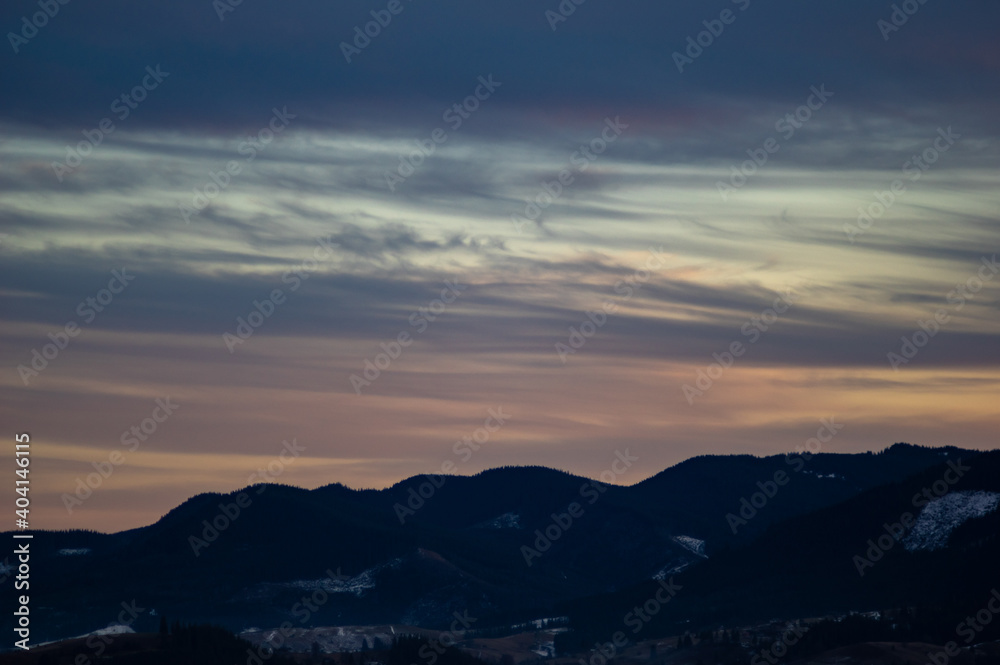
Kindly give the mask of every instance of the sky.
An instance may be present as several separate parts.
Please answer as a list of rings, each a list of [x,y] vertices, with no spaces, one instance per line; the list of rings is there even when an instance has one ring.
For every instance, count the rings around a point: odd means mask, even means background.
[[[1000,46],[994,37],[1000,5],[979,0],[792,2],[731,1],[475,0],[71,2],[15,0],[0,7],[0,308],[0,414],[7,437],[30,432],[32,528],[115,531],[149,524],[193,494],[232,491],[257,481],[381,488],[418,473],[472,473],[503,465],[543,465],[597,478],[624,452],[639,460],[614,482],[632,484],[696,454],[780,454],[808,444],[827,453],[880,450],[894,443],[995,447],[1000,379],[1000,215]]]

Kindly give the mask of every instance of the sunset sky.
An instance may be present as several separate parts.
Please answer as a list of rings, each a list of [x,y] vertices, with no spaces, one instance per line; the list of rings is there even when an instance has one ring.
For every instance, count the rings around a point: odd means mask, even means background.
[[[1000,408],[1000,144],[1000,4],[967,0],[912,2],[912,16],[886,2],[634,1],[284,1],[68,2],[32,33],[38,3],[18,0],[0,8],[5,44],[0,49],[0,304],[0,413],[7,435],[32,433],[32,527],[114,531],[148,524],[194,493],[240,489],[270,463],[274,480],[304,486],[383,487],[451,461],[462,475],[501,465],[540,464],[596,478],[626,448],[640,460],[617,481],[629,485],[696,454],[782,453],[804,444],[831,415],[843,426],[824,452],[876,451],[896,442],[995,448]],[[96,468],[114,469],[71,513],[65,501]],[[736,343],[742,351],[725,370],[709,367]],[[304,451],[287,463],[274,462],[293,440]],[[505,414],[503,425],[484,431],[490,409]],[[465,436],[483,439],[478,450],[454,445]]]

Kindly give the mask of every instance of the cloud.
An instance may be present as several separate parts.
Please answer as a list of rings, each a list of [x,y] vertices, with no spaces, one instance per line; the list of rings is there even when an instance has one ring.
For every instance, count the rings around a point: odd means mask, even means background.
[[[0,52],[0,85],[17,92],[0,108],[0,220],[7,234],[0,246],[3,415],[38,423],[67,453],[52,461],[51,499],[85,467],[79,457],[105,447],[159,395],[178,394],[187,405],[131,480],[106,495],[122,502],[140,481],[156,486],[162,500],[123,515],[110,500],[94,499],[102,514],[136,524],[190,490],[213,490],[221,472],[233,488],[246,479],[245,469],[209,468],[196,482],[179,478],[180,456],[207,449],[242,461],[269,454],[273,442],[298,434],[314,442],[318,462],[290,480],[316,487],[349,466],[359,483],[376,484],[439,466],[441,451],[489,406],[510,402],[518,422],[475,464],[575,462],[577,471],[599,470],[609,441],[644,447],[651,474],[691,453],[740,450],[778,452],[798,443],[817,409],[849,413],[854,427],[840,445],[861,450],[903,439],[988,445],[992,404],[971,389],[996,382],[998,281],[990,281],[958,310],[947,296],[996,251],[997,98],[995,27],[1000,7],[969,0],[925,5],[886,41],[877,25],[892,8],[853,0],[830,5],[744,2],[585,3],[553,31],[544,13],[556,2],[411,3],[347,64],[340,48],[380,3],[244,2],[221,19],[206,0],[141,4],[112,0],[96,6],[68,3],[17,52]],[[27,387],[16,370],[124,266],[137,278]],[[750,342],[742,328],[790,287],[801,295],[694,409],[679,390],[735,341]],[[467,287],[365,394],[356,395],[348,379],[402,331],[416,333],[409,317],[439,298],[446,279]],[[948,126],[962,136],[868,228],[851,240],[845,231]],[[954,316],[908,366],[893,373],[885,357],[940,307]],[[288,299],[232,354],[221,339],[278,288]],[[565,364],[554,348],[606,301],[621,307]],[[738,17],[680,74],[673,58],[725,8]],[[455,127],[445,116],[490,74],[503,84]],[[573,156],[600,136],[607,118],[620,118],[628,128],[584,168]],[[168,75],[123,117],[112,105],[158,66]],[[719,190],[771,137],[781,145],[724,198]],[[781,127],[822,84],[835,94],[790,133]],[[621,285],[640,271],[651,246],[667,258],[627,300]],[[15,28],[34,3],[0,6],[0,24]],[[297,117],[270,141],[265,131],[276,107]],[[511,221],[531,203],[541,210],[520,232]],[[105,117],[115,126],[96,146],[85,144]],[[338,246],[331,256],[310,264],[320,238]],[[414,172],[391,189],[386,177],[408,161]],[[52,168],[75,152],[87,153],[70,173]],[[419,152],[439,127],[448,134],[429,155]],[[567,170],[572,177],[557,194],[552,184]]]

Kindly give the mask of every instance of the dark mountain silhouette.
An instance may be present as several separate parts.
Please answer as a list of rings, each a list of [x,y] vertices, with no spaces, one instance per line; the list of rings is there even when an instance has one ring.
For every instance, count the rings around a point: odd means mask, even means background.
[[[682,601],[701,617],[740,616],[745,600],[773,612],[811,608],[798,591],[804,588],[848,602],[879,602],[893,597],[900,574],[892,565],[880,565],[856,592],[843,579],[856,574],[848,556],[880,532],[883,515],[893,516],[906,493],[902,481],[925,470],[932,477],[944,460],[974,460],[980,453],[952,448],[931,449],[898,444],[878,454],[819,454],[807,460],[799,457],[708,456],[691,459],[631,487],[609,486],[541,466],[492,469],[471,477],[413,477],[384,490],[352,490],[336,483],[313,490],[265,484],[229,494],[202,494],[188,500],[150,526],[113,534],[86,532],[37,532],[32,545],[32,604],[47,610],[32,639],[51,639],[82,634],[112,622],[124,600],[185,621],[217,623],[233,630],[291,622],[295,627],[392,623],[447,628],[458,611],[476,617],[476,628],[569,612],[583,628],[602,620],[593,602],[616,608],[618,600],[646,592],[651,577],[680,574],[704,601]],[[742,500],[758,501],[780,471],[788,480],[733,533],[731,515],[739,515]],[[961,530],[963,539],[981,535],[970,525]],[[931,559],[919,556],[914,571]]]
[[[749,545],[726,547],[701,564],[674,577],[683,588],[643,629],[643,638],[720,625],[734,625],[775,618],[791,619],[897,608],[916,608],[921,619],[931,615],[944,634],[928,636],[943,642],[956,638],[955,628],[963,618],[985,607],[1000,584],[1000,509],[964,520],[957,518],[963,506],[975,503],[976,497],[1000,499],[1000,450],[933,466],[906,479],[872,488],[840,503],[782,521],[769,527]],[[656,584],[646,581],[627,589],[578,600],[564,608],[581,641],[607,639],[608,626],[621,625],[621,616],[656,593]],[[924,509],[935,499],[956,503],[948,510],[924,514]],[[991,639],[1000,639],[1000,623],[990,627]],[[941,546],[916,548],[915,544],[933,542],[936,535]],[[908,639],[908,634],[883,634],[882,639]],[[903,626],[918,619],[909,618],[892,622]]]

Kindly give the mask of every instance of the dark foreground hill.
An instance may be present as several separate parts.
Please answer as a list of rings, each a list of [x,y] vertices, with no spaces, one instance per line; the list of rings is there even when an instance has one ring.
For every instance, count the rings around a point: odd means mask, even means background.
[[[699,565],[675,576],[674,582],[681,587],[641,628],[644,637],[774,618],[788,619],[906,608],[916,611],[893,622],[900,631],[910,624],[920,627],[919,636],[941,643],[958,638],[962,644],[1000,639],[1000,450],[934,466],[904,480],[875,487],[842,502],[774,524],[748,545],[723,549]],[[577,601],[564,607],[582,643],[606,638],[609,627],[622,625],[622,617],[656,595],[657,584],[647,581],[626,589]],[[868,639],[914,639],[906,632],[871,635]],[[988,618],[980,628],[962,628],[969,616]]]
[[[36,622],[32,641],[86,633],[111,623],[124,602],[186,621],[218,623],[235,631],[290,622],[297,627],[393,623],[445,628],[463,613],[479,627],[585,609],[588,604],[565,603],[603,594],[643,593],[643,581],[683,573],[693,589],[687,610],[708,618],[740,614],[742,605],[751,601],[767,611],[805,609],[797,590],[807,588],[832,600],[881,602],[900,589],[895,567],[880,563],[859,589],[844,581],[854,569],[850,557],[881,529],[881,520],[897,515],[906,495],[899,482],[925,471],[933,476],[942,462],[975,459],[979,453],[951,448],[931,449],[899,444],[879,454],[693,458],[632,487],[606,485],[558,471],[538,467],[493,469],[471,477],[414,477],[385,490],[352,490],[337,484],[309,490],[277,485],[255,486],[234,494],[203,494],[190,499],[150,526],[114,534],[86,532],[37,532],[32,543],[32,605],[46,610]],[[962,532],[971,542],[996,532],[991,522],[984,532]]]
[[[35,647],[29,650],[0,653],[0,665],[89,665],[96,663],[107,665],[219,665],[226,663],[245,663],[254,650],[252,644],[219,627],[211,626],[186,626],[176,625],[171,629],[166,629],[161,633],[130,633],[101,635],[65,640]],[[281,654],[272,654],[268,661],[269,665],[294,665],[296,661]]]
[[[367,650],[361,653],[329,655],[319,650],[317,645],[296,652],[288,649],[264,650],[219,627],[207,625],[197,626],[174,625],[170,630],[164,627],[157,633],[130,633],[65,640],[36,647],[28,651],[0,654],[0,665],[130,665],[228,665],[232,664],[263,665],[411,665],[426,659],[425,653],[432,653],[436,665],[487,665],[483,661],[453,646],[443,647],[424,637],[413,635],[399,635],[376,650]]]

